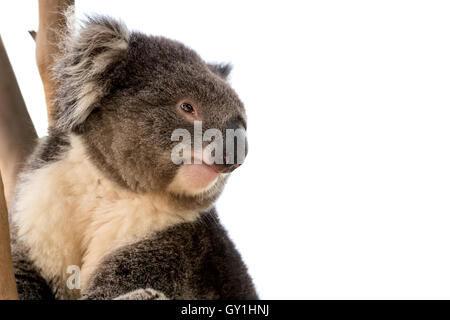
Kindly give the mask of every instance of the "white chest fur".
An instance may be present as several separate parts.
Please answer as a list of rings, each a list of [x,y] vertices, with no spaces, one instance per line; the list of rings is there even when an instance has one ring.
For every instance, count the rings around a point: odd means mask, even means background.
[[[13,218],[18,228],[18,236],[30,249],[31,258],[42,271],[44,277],[50,279],[56,276],[64,282],[67,277],[67,267],[71,265],[79,266],[81,270],[81,291],[86,285],[90,276],[103,257],[114,249],[141,239],[180,222],[196,220],[197,214],[193,213],[180,215],[172,212],[164,201],[149,194],[136,194],[121,188],[106,178],[88,159],[85,148],[79,138],[71,136],[71,150],[60,160],[47,165],[26,175],[18,190],[16,209]]]

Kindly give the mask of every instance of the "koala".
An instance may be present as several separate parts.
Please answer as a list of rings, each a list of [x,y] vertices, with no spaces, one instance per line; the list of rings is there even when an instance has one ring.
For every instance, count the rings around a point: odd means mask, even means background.
[[[54,68],[54,76],[59,89],[55,100],[54,123],[49,127],[48,136],[39,142],[21,174],[10,213],[13,260],[20,299],[257,299],[258,295],[240,255],[221,224],[213,205],[221,193],[229,176],[238,164],[198,162],[175,164],[170,154],[178,142],[171,139],[171,132],[180,128],[194,135],[195,122],[202,121],[202,133],[213,127],[222,132],[230,128],[240,128],[245,131],[247,126],[244,106],[227,81],[230,65],[207,64],[192,50],[179,42],[130,30],[120,21],[108,17],[94,16],[86,19],[79,28],[71,27],[64,37]],[[206,145],[202,142],[200,159]]]

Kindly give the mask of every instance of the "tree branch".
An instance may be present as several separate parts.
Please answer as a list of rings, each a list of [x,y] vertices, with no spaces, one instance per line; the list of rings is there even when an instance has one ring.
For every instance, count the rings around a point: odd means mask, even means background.
[[[17,176],[26,157],[32,151],[37,139],[37,135],[27,110],[12,68],[0,36],[0,138],[0,171],[2,172],[5,196],[8,203],[11,199]]]
[[[27,155],[31,152],[35,143],[37,136],[31,120],[28,113],[14,74],[0,36],[0,146],[0,259],[0,299],[17,299],[18,297],[12,263],[11,256],[10,239],[8,217],[7,204],[6,200],[10,201],[12,196],[15,183],[22,164]],[[4,178],[5,186],[3,184],[2,174]]]
[[[12,68],[0,37],[0,165],[0,299],[18,299],[17,291],[11,255],[10,238],[7,205],[11,199],[18,174],[25,159],[32,150],[37,140],[37,135],[27,110]],[[44,88],[46,98],[49,123],[52,124],[53,105],[52,101],[55,96],[56,86],[52,78],[51,71],[54,55],[58,53],[58,34],[63,33],[66,27],[66,22],[64,13],[69,6],[74,4],[74,0],[39,0],[39,30],[37,34],[30,33],[36,39],[36,59],[39,71]]]
[[[4,193],[2,180],[0,172],[0,300],[14,300],[18,299],[18,296],[13,267],[11,256],[10,239],[9,227],[8,220],[8,214],[5,199],[3,195]]]
[[[44,88],[46,100],[49,123],[51,126],[53,123],[53,110],[54,112],[53,100],[55,96],[56,85],[52,78],[50,67],[53,65],[55,53],[56,55],[59,49],[57,44],[59,35],[64,33],[66,29],[66,18],[64,14],[68,7],[74,5],[74,0],[39,0],[39,28],[35,37],[36,43],[36,59],[39,71]]]

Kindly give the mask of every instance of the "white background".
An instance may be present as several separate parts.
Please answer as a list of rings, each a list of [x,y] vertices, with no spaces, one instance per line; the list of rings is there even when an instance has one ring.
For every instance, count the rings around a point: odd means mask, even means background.
[[[98,12],[120,17],[130,28],[179,40],[193,48],[207,61],[231,61],[234,66],[231,82],[248,109],[250,153],[244,166],[236,171],[218,204],[220,215],[248,265],[261,297],[271,299],[290,298],[450,298],[450,3],[442,1],[228,1],[77,1],[78,12]],[[44,135],[47,126],[43,94],[34,59],[34,43],[26,31],[37,27],[37,1],[1,1],[0,6],[0,30],[30,112],[40,135]]]

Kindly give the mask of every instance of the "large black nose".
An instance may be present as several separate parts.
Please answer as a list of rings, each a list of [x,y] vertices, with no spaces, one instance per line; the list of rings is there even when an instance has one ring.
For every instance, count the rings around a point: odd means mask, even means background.
[[[214,166],[216,170],[222,173],[230,173],[242,164],[246,157],[248,153],[248,143],[246,131],[241,121],[237,120],[232,120],[227,123],[224,138],[223,149],[223,164],[215,164]]]

